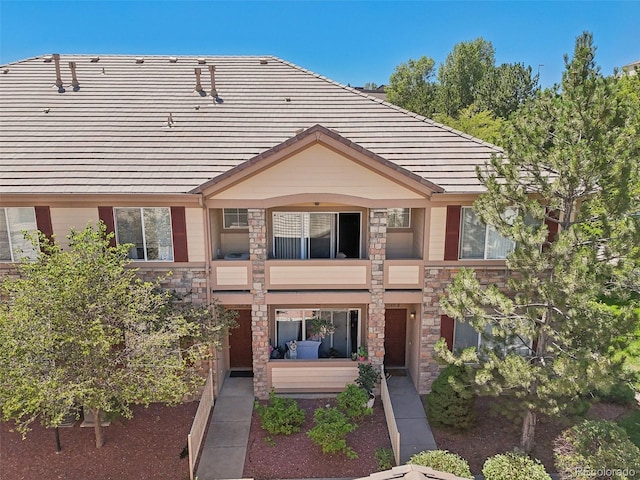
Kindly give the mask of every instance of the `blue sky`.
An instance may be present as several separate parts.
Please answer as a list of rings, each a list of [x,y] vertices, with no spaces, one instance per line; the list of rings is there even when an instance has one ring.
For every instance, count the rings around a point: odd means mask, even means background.
[[[398,64],[425,54],[441,64],[456,43],[482,37],[494,45],[497,63],[522,62],[540,71],[542,85],[547,86],[559,82],[564,65],[563,54],[572,52],[575,38],[584,30],[592,31],[598,49],[596,59],[605,74],[613,73],[613,69],[640,59],[640,1],[573,1],[477,1],[473,2],[435,1],[244,1],[149,0],[145,1],[52,1],[0,0],[0,64],[49,53],[200,55],[274,55],[345,84],[360,86],[369,81],[384,85]]]

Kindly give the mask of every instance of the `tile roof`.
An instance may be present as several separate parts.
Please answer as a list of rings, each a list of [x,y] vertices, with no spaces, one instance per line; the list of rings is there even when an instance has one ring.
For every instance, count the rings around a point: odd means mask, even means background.
[[[321,125],[383,158],[451,192],[481,192],[475,173],[475,165],[484,163],[499,148],[274,57],[242,56],[184,57],[146,56],[141,63],[137,56],[60,55],[60,69],[64,90],[61,94],[56,84],[55,62],[48,56],[32,58],[0,67],[0,193],[104,193],[123,192],[158,193],[185,193],[276,146],[315,124]],[[209,65],[214,65],[217,99],[210,96]],[[202,93],[195,92],[195,68],[201,68]],[[75,62],[79,88],[73,88],[69,62]]]

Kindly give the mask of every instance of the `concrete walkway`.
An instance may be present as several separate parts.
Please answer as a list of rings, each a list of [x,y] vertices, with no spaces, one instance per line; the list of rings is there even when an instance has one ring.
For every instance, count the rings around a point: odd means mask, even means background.
[[[392,407],[400,435],[400,450],[401,464],[406,463],[413,454],[428,450],[433,450],[437,448],[432,432],[428,423],[421,399],[414,386],[409,376],[397,376],[391,375],[387,381]]]
[[[196,473],[198,480],[242,479],[254,401],[253,386],[253,378],[226,378],[215,404],[211,415],[208,432],[201,453]]]

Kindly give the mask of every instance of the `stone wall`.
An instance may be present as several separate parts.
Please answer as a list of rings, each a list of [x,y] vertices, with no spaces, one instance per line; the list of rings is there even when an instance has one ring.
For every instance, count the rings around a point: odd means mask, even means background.
[[[387,209],[369,209],[369,229],[368,252],[371,263],[371,285],[370,290],[371,298],[368,310],[367,337],[367,346],[370,360],[373,365],[379,368],[383,363],[384,357],[385,309],[384,294],[385,290],[384,283],[384,264],[386,257]]]
[[[445,293],[447,287],[460,269],[458,266],[436,267],[425,266],[422,305],[422,318],[420,336],[420,353],[419,368],[418,391],[422,394],[429,392],[433,381],[437,378],[442,368],[434,357],[434,348],[437,341],[441,338],[440,331],[441,315],[445,314],[440,308],[440,299]],[[503,267],[476,267],[474,269],[479,280],[482,285],[496,285],[503,290],[507,286],[508,272]]]

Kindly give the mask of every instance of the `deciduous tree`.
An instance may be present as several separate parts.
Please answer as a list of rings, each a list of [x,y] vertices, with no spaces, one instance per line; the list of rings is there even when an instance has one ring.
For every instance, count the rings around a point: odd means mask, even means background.
[[[81,406],[92,412],[95,420],[96,447],[101,447],[104,442],[100,419],[101,412],[117,413],[129,418],[132,404],[148,404],[152,402],[177,403],[200,384],[201,378],[193,365],[220,344],[221,336],[233,323],[234,315],[215,305],[199,307],[174,299],[169,291],[163,290],[155,283],[141,281],[127,259],[128,245],[110,246],[102,223],[98,229],[90,227],[70,234],[69,249],[65,251],[41,238],[42,252],[36,261],[18,265],[20,278],[6,280],[2,283],[4,300],[0,306],[0,411],[2,418],[15,420],[22,431],[26,432],[30,423],[39,418],[48,428],[59,425],[65,415]]]
[[[389,84],[386,90],[388,101],[403,108],[430,118],[436,110],[436,95],[437,87],[434,82],[435,72],[435,63],[433,59],[424,56],[417,60],[409,59],[407,63],[403,63],[397,66],[390,78]]]

